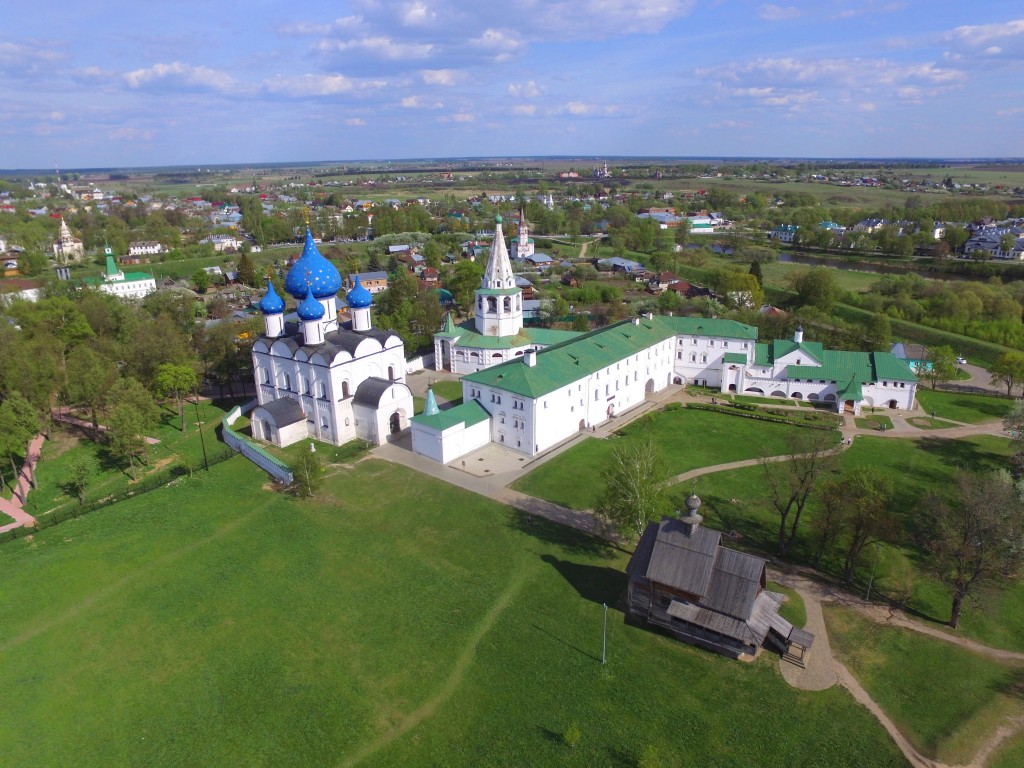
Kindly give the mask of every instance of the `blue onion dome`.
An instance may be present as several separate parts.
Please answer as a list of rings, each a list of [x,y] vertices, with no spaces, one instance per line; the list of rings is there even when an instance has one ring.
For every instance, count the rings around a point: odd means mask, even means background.
[[[262,313],[266,315],[277,314],[283,313],[285,306],[285,302],[276,292],[271,281],[267,281],[268,286],[267,291],[259,303],[259,307]]]
[[[285,290],[298,300],[303,298],[310,288],[315,298],[325,298],[336,295],[341,287],[341,277],[336,267],[320,254],[314,242],[310,231],[307,227],[304,247],[300,257],[288,272],[285,282]]]
[[[322,319],[325,315],[325,310],[322,304],[315,299],[311,287],[307,287],[306,296],[297,308],[298,317],[303,321],[312,321]]]
[[[346,297],[346,302],[350,308],[365,308],[371,306],[372,302],[372,295],[361,283],[360,278],[356,276],[354,287],[348,293]]]

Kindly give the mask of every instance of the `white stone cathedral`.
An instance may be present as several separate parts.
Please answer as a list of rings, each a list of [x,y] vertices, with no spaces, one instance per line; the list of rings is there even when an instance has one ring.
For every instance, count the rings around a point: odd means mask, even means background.
[[[337,313],[337,297],[342,285],[339,271],[320,254],[307,228],[304,250],[285,278],[285,289],[298,303],[296,315],[285,316],[285,303],[270,284],[260,303],[266,329],[254,345],[252,355],[258,403],[251,416],[252,437],[284,447],[308,436],[337,446],[357,438],[379,445],[407,427],[413,414],[413,397],[405,381],[406,360],[403,341],[395,332],[373,329],[371,315],[372,296],[358,279],[346,298],[352,320],[340,323]]]
[[[84,257],[84,248],[83,241],[75,237],[67,225],[62,217],[58,238],[52,244],[53,254],[59,265],[82,260]]]

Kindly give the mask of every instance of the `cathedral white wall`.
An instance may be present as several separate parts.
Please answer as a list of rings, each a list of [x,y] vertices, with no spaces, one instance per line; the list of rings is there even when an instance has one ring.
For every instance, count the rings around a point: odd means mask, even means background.
[[[358,436],[351,401],[359,384],[371,376],[405,383],[404,347],[400,345],[381,350],[374,340],[368,339],[376,344],[378,350],[363,357],[349,358],[342,353],[336,363],[328,367],[318,360],[316,354],[311,361],[297,360],[272,352],[253,351],[253,362],[258,402],[262,404],[289,395],[299,401],[307,418],[312,422],[311,435],[329,443],[341,445]],[[409,415],[413,415],[409,396]],[[264,371],[270,382],[264,383]]]
[[[438,431],[417,423],[411,424],[412,444],[414,452],[428,457],[443,464],[447,464],[459,458],[490,443],[490,431],[488,422],[484,421],[468,427],[463,422],[442,431]]]

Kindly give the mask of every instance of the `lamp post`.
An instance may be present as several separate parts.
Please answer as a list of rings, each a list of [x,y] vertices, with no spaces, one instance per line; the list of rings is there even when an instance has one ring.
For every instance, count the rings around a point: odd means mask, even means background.
[[[209,471],[209,467],[206,449],[199,409],[198,407],[199,397],[197,391],[194,394],[194,404],[197,416],[197,425],[200,437],[204,462],[204,466],[207,472]]]
[[[878,541],[874,542],[875,548],[875,554],[873,562],[871,574],[867,588],[865,599],[865,601],[870,601],[870,597],[879,557],[881,542]]]
[[[603,604],[604,614],[602,649],[602,655],[601,662],[603,666],[606,662],[607,636],[607,628],[608,608],[607,603]]]

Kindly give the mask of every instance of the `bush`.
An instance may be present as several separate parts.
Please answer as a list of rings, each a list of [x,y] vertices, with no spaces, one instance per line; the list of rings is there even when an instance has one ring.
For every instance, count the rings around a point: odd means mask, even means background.
[[[582,733],[578,725],[574,721],[566,729],[563,735],[563,742],[571,749],[575,749],[579,743],[582,737]]]

